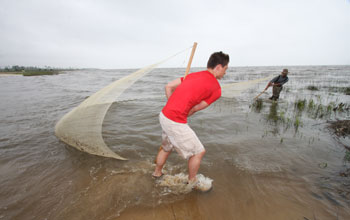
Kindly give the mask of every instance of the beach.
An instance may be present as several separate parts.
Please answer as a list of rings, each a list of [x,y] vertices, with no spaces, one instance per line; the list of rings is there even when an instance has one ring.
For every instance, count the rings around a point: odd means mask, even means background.
[[[19,72],[13,73],[11,72],[0,72],[0,77],[13,76],[23,75],[21,74],[23,73]]]

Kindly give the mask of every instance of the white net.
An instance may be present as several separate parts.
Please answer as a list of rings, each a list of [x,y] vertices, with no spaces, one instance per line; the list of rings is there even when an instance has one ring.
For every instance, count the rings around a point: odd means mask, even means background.
[[[239,95],[242,91],[249,89],[256,85],[258,83],[271,79],[272,76],[268,76],[268,77],[261,78],[252,80],[234,83],[233,83],[222,85],[222,97],[231,98],[232,98]]]
[[[67,144],[80,150],[91,154],[123,160],[127,160],[114,152],[105,144],[102,135],[102,124],[105,116],[112,103],[129,87],[139,79],[154,68],[161,63],[157,63],[146,67],[137,71],[114,82],[92,95],[78,106],[68,113],[56,124],[55,133],[58,138]]]
[[[88,98],[78,106],[61,118],[56,125],[55,130],[55,134],[60,140],[73,147],[79,150],[90,154],[122,160],[126,160],[127,159],[112,151],[105,143],[102,136],[102,123],[107,112],[110,107],[124,91],[135,83],[139,79],[156,67],[161,64],[183,52],[188,50],[188,48],[162,61],[152,65],[143,68],[108,85]]]

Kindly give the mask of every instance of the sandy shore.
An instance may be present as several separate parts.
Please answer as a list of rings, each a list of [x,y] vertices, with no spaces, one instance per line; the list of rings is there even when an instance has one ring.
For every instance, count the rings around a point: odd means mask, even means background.
[[[20,76],[23,74],[20,72],[14,72],[10,73],[6,72],[0,72],[0,77],[7,76]]]

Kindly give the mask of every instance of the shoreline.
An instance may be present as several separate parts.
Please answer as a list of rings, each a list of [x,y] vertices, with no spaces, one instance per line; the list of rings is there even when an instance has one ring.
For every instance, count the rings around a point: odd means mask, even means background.
[[[11,76],[22,76],[22,73],[20,72],[0,72],[0,77]]]

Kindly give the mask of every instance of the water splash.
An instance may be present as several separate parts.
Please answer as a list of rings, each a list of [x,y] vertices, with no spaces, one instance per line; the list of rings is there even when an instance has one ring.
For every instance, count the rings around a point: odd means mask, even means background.
[[[157,181],[157,185],[165,188],[162,194],[164,195],[171,194],[185,194],[189,193],[194,189],[205,192],[211,189],[213,180],[211,178],[207,177],[206,177],[202,174],[197,174],[196,179],[197,177],[197,182],[192,183],[188,183],[188,175],[183,173],[178,173],[180,174],[170,175],[164,175],[161,179]]]

